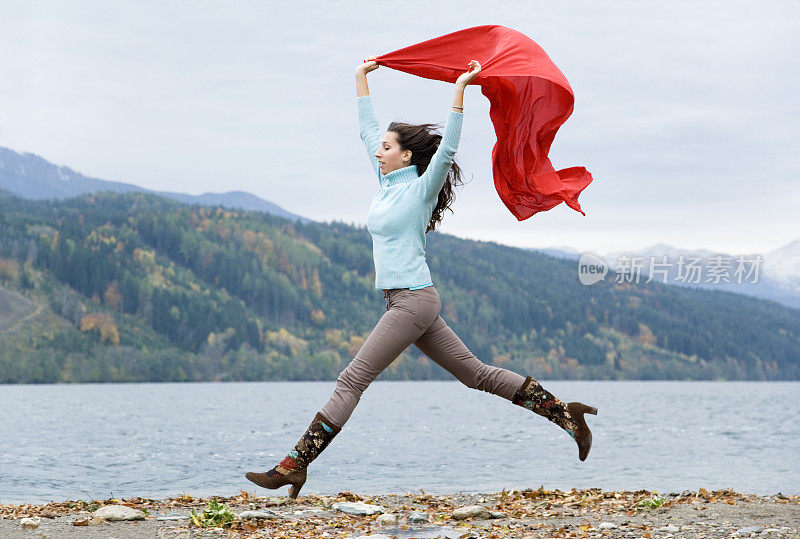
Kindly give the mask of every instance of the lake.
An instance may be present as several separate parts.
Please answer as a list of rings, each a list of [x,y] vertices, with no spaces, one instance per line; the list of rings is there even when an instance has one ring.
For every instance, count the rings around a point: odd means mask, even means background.
[[[363,494],[425,492],[438,494],[532,488],[560,489],[598,487],[608,490],[656,490],[660,493],[727,488],[754,494],[800,494],[800,382],[540,381],[562,401],[578,400],[599,408],[598,416],[586,416],[595,440],[587,461],[578,461],[576,443],[553,423],[497,396],[467,388],[458,382],[373,382],[341,433],[309,468],[308,480],[300,494],[336,494],[344,489]],[[288,487],[275,491],[259,488],[242,477],[246,471],[265,471],[281,460],[297,441],[336,385],[332,382],[299,382],[1,385],[0,503],[43,503],[51,500],[144,497],[158,499],[181,494],[231,496],[243,490],[260,495],[286,495]]]

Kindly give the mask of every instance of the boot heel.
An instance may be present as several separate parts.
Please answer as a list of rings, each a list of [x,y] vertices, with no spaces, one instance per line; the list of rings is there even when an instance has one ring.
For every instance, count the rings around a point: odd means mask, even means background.
[[[289,491],[289,498],[291,499],[295,499],[297,498],[299,493],[305,482],[304,480],[303,482],[295,483],[291,484]]]
[[[588,414],[597,415],[597,408],[589,406],[579,402],[572,402],[567,404],[567,409],[578,427],[574,433],[574,438],[578,446],[579,452],[579,460],[584,461],[587,457],[592,445],[592,434],[585,422],[584,418],[584,414]]]

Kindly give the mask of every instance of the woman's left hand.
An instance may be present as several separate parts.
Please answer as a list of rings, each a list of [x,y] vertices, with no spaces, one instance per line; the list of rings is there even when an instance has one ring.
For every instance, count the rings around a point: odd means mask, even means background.
[[[481,70],[481,64],[476,60],[470,60],[469,67],[471,70],[464,73],[459,76],[455,84],[461,86],[465,86],[471,83],[475,78]]]

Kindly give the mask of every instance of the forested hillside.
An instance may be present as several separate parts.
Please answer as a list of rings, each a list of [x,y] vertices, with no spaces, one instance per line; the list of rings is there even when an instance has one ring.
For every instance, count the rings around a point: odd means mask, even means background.
[[[385,309],[382,293],[375,289],[370,237],[366,229],[339,223],[301,223],[262,213],[185,205],[152,195],[103,193],[57,202],[24,200],[0,193],[0,383],[79,381],[278,380],[333,380],[353,357]],[[800,311],[765,301],[729,293],[646,284],[618,284],[612,276],[592,287],[578,284],[576,263],[493,243],[468,241],[434,232],[428,234],[427,252],[434,283],[442,298],[442,316],[481,360],[539,378],[652,379],[800,379]],[[413,345],[381,375],[385,379],[450,379],[450,375],[429,361]]]

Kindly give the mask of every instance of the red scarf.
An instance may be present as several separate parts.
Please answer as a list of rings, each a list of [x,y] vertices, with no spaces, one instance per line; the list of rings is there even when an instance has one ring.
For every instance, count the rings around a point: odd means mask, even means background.
[[[548,210],[562,202],[584,215],[578,202],[578,195],[592,182],[592,175],[583,167],[572,167],[556,171],[548,158],[548,152],[557,131],[573,112],[574,95],[566,79],[540,46],[520,32],[499,25],[489,25],[465,29],[400,49],[377,57],[377,64],[422,77],[454,83],[460,74],[468,70],[468,62],[473,58],[480,62],[482,70],[471,84],[481,85],[482,92],[490,101],[490,117],[495,129],[497,141],[492,152],[494,184],[501,200],[520,222],[538,212]]]

